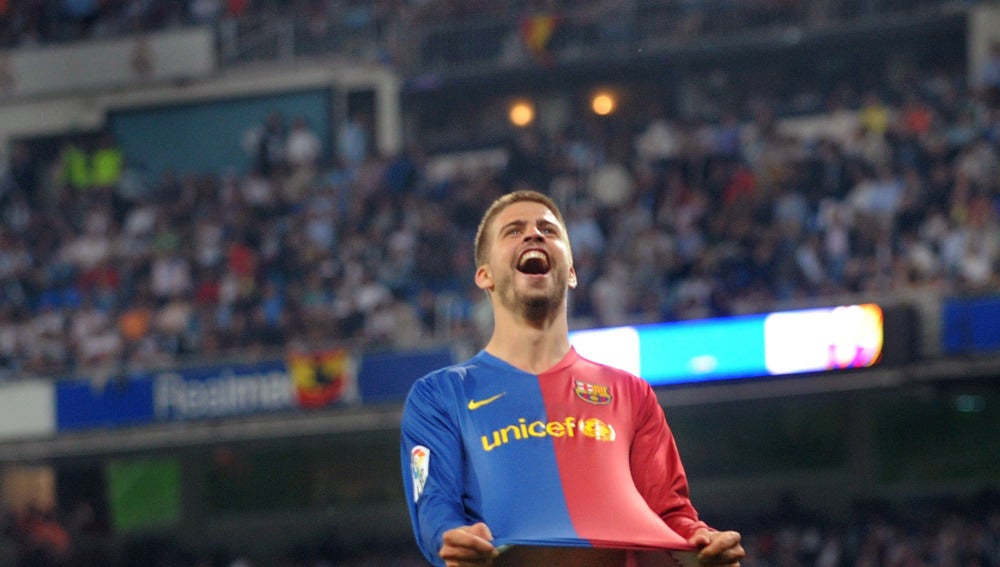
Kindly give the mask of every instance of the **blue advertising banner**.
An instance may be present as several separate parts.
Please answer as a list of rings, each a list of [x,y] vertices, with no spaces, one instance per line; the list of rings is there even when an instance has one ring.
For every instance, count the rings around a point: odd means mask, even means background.
[[[960,354],[983,353],[1000,350],[1000,297],[964,298],[951,298],[944,302],[942,317],[942,347],[946,354]]]
[[[178,372],[162,372],[148,377],[153,385],[153,405],[155,418],[160,421],[180,421],[194,419],[215,418],[292,410],[297,407],[294,386],[285,361],[273,361],[263,363],[189,369]]]
[[[115,379],[99,384],[89,379],[73,379],[57,381],[55,389],[56,413],[56,423],[58,431],[67,431],[103,427],[120,427],[150,423],[154,420],[153,403],[153,382],[146,376]]]
[[[358,382],[361,398],[364,403],[397,402],[404,400],[414,382],[429,372],[455,363],[453,354],[449,348],[432,351],[413,353],[390,353],[365,356],[358,371]]]
[[[288,359],[253,363],[179,369],[175,371],[133,374],[104,382],[82,378],[60,381],[56,386],[56,421],[59,432],[100,427],[121,427],[159,422],[217,418],[320,408],[356,400],[356,384],[353,359],[345,349],[328,351],[290,354]]]

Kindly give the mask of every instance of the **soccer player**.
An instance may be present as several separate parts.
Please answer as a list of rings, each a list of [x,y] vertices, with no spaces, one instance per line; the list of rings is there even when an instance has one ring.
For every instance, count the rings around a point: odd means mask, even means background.
[[[494,331],[485,348],[470,360],[431,373],[414,383],[403,410],[401,452],[408,505],[418,545],[431,564],[453,567],[502,564],[636,566],[637,549],[694,549],[700,565],[738,566],[744,554],[737,531],[715,531],[700,519],[689,498],[687,479],[675,443],[654,392],[646,382],[626,372],[586,360],[571,347],[568,333],[567,292],[577,284],[569,240],[561,212],[547,196],[533,191],[515,191],[496,200],[483,215],[475,240],[475,284],[489,295],[494,313]]]

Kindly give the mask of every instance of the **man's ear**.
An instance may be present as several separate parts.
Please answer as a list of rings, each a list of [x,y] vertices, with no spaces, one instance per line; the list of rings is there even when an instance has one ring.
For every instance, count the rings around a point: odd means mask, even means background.
[[[492,291],[494,287],[494,284],[491,273],[487,265],[483,265],[476,270],[475,277],[475,284],[481,289],[487,291]]]
[[[571,266],[569,270],[568,279],[567,281],[569,288],[574,289],[577,287],[578,282],[575,270],[575,268]]]

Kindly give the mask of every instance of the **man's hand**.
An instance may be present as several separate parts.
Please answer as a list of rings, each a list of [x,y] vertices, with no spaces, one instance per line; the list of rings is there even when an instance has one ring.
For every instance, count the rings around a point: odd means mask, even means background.
[[[688,541],[699,549],[698,560],[700,565],[711,566],[739,567],[741,559],[746,555],[741,543],[741,536],[738,532],[732,531],[714,532],[700,527]]]
[[[493,538],[490,530],[485,523],[480,522],[469,526],[462,526],[444,532],[442,546],[438,554],[445,562],[446,567],[474,567],[491,565],[493,560],[499,553],[495,546],[491,543]]]

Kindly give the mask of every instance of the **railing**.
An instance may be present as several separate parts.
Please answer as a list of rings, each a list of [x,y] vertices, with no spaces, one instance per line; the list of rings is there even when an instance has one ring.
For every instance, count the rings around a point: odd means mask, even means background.
[[[818,30],[903,21],[932,21],[943,14],[963,11],[976,4],[996,3],[996,0],[786,0],[630,0],[608,9],[593,2],[555,10],[551,13],[525,12],[513,7],[499,14],[456,17],[433,13],[415,17],[400,12],[377,18],[336,20],[295,13],[263,13],[220,24],[221,61],[224,66],[301,57],[344,55],[355,59],[391,63],[405,76],[446,71],[453,73],[520,65],[551,57],[564,61],[629,56],[747,38],[786,37]]]
[[[250,63],[289,61],[298,58],[343,56],[358,60],[382,58],[390,34],[374,22],[368,24],[362,23],[336,22],[313,18],[300,13],[278,14],[263,13],[219,22],[219,56],[221,65],[240,65]]]
[[[471,3],[431,1],[416,10],[404,5],[385,12],[375,0],[354,2],[337,13],[320,1],[319,7],[294,0],[262,0],[243,15],[197,19],[187,12],[173,10],[169,19],[155,17],[156,9],[135,20],[125,20],[119,8],[102,15],[88,25],[75,26],[71,16],[64,17],[61,24],[12,27],[0,40],[0,45],[13,48],[82,41],[163,30],[170,27],[214,23],[218,32],[221,64],[226,65],[286,61],[292,58],[334,55],[393,63],[403,75],[507,65],[529,61],[541,50],[571,59],[633,54],[668,46],[682,46],[784,29],[800,32],[900,18],[923,17],[932,22],[935,15],[964,10],[977,4],[996,4],[998,0],[625,0],[611,4],[594,0],[566,2],[547,13],[526,8],[522,2],[488,3],[489,13],[475,13]],[[553,22],[536,19],[553,16]]]
[[[219,50],[220,62],[224,64],[240,61],[280,61],[289,60],[298,56],[294,40],[296,29],[295,23],[289,18],[257,17],[223,21],[218,26]]]

